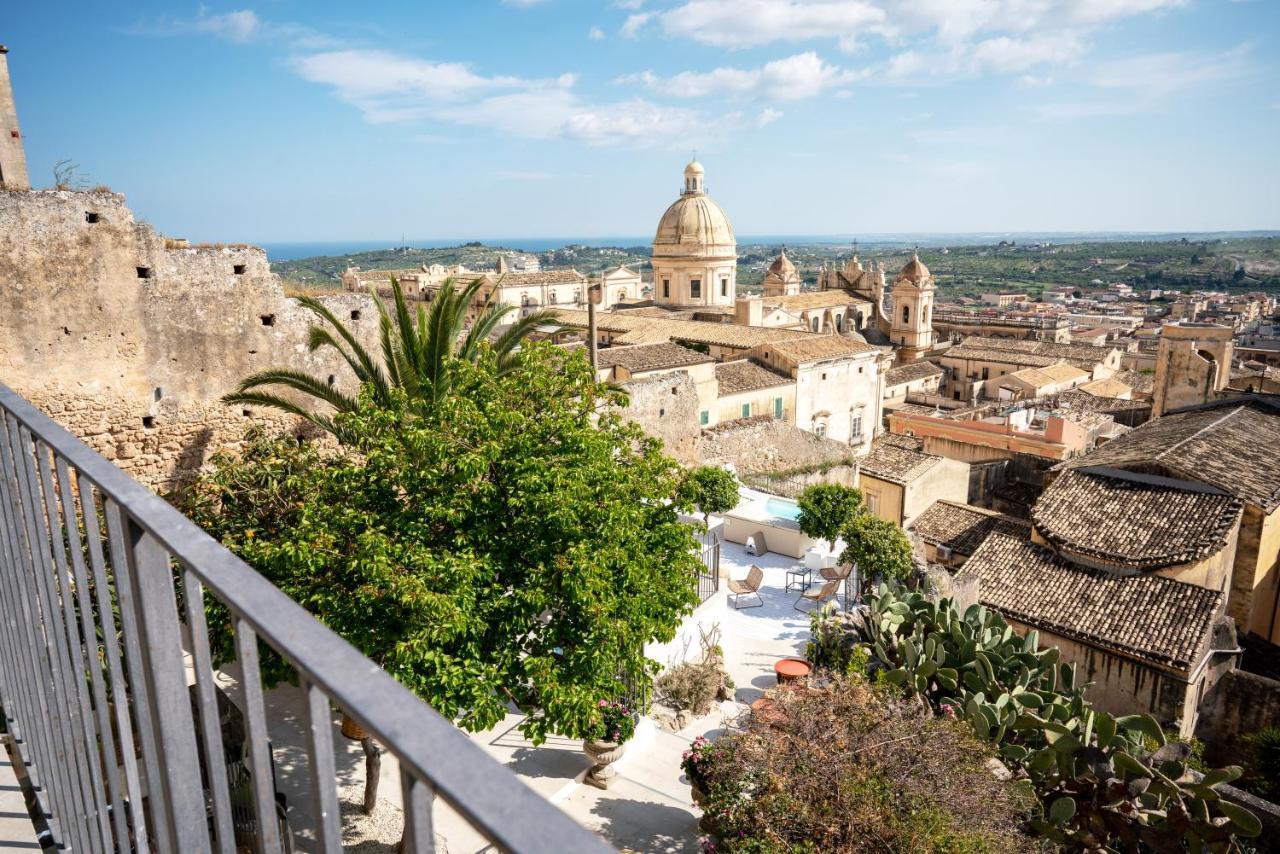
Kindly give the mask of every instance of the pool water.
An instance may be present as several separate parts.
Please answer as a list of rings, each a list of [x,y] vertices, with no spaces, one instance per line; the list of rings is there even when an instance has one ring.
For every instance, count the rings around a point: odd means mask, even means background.
[[[766,502],[765,507],[766,511],[772,516],[793,521],[797,520],[799,513],[799,508],[797,503],[789,500],[777,498],[769,498]]]

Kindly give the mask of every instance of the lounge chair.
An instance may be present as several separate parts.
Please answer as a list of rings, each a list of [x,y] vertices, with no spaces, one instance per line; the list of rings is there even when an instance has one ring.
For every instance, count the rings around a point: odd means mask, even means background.
[[[841,580],[829,580],[819,588],[810,588],[803,591],[792,607],[796,610],[802,611],[806,610],[801,607],[801,603],[806,600],[813,602],[816,607],[820,607],[826,600],[837,598]]]
[[[849,583],[854,567],[852,562],[835,567],[821,569],[820,574],[825,581],[835,581],[840,583],[843,597],[842,609],[849,610]]]
[[[752,565],[746,578],[741,580],[729,579],[727,583],[732,599],[732,605],[736,609],[760,607],[764,604],[759,592],[763,579],[763,571],[760,567]],[[756,597],[758,601],[756,605],[741,606],[739,602],[742,596],[752,596]]]
[[[763,531],[758,531],[748,537],[748,541],[745,545],[745,551],[749,554],[759,556],[765,554],[769,551],[766,540],[765,535]]]

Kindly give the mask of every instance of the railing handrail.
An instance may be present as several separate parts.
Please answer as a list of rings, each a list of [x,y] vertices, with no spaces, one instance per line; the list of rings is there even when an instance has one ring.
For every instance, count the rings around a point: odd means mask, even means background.
[[[98,454],[1,382],[0,406],[129,513],[130,519],[152,536],[272,647],[286,656],[292,666],[372,734],[387,745],[403,767],[432,786],[436,794],[499,847],[516,852],[612,851],[611,847],[534,792],[451,723],[165,501]]]

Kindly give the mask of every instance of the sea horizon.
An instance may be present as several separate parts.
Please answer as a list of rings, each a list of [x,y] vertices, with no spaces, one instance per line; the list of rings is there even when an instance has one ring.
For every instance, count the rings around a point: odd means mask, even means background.
[[[830,246],[843,244],[864,249],[959,246],[1015,241],[1076,243],[1136,240],[1220,239],[1232,237],[1280,237],[1280,230],[1240,230],[1169,232],[1116,231],[1032,231],[833,234],[821,235],[790,234],[738,235],[737,242],[741,245],[769,244],[799,246]],[[571,245],[594,247],[625,247],[648,246],[653,237],[644,235],[629,236],[491,237],[454,238],[445,239],[411,238],[384,240],[266,241],[254,243],[266,251],[270,261],[286,261],[319,256],[337,256],[397,248],[403,246],[421,249],[448,248],[476,242],[486,245],[531,253],[541,253]]]

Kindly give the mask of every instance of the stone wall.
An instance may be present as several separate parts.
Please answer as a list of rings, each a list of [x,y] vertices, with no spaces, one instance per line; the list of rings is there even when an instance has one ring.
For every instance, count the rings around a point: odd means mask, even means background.
[[[263,418],[276,426],[290,426],[296,421],[261,411],[222,405],[218,399],[251,373],[274,367],[300,369],[350,390],[355,382],[348,368],[333,351],[310,352],[305,344],[313,316],[282,290],[261,249],[240,245],[188,246],[185,241],[164,238],[149,225],[135,220],[122,195],[106,192],[37,191],[0,194],[0,379],[145,483],[165,490],[199,467],[209,449],[236,442],[249,421]],[[345,294],[323,298],[332,311],[370,345],[376,339],[377,315],[368,297]]]
[[[740,473],[765,473],[836,464],[846,461],[856,452],[849,445],[827,439],[770,416],[756,416],[722,423],[702,431],[699,443],[699,454],[703,462],[711,464],[733,464]]]
[[[1202,700],[1200,719],[1196,735],[1205,742],[1207,759],[1214,764],[1232,763],[1240,760],[1240,737],[1268,727],[1280,727],[1280,681],[1246,671],[1235,669],[1222,676]]]
[[[662,439],[666,452],[681,462],[689,465],[698,463],[697,441],[700,429],[698,422],[700,407],[696,384],[685,371],[667,374],[624,382],[622,386],[630,396],[629,406],[622,412],[625,418],[635,422],[648,434]]]

